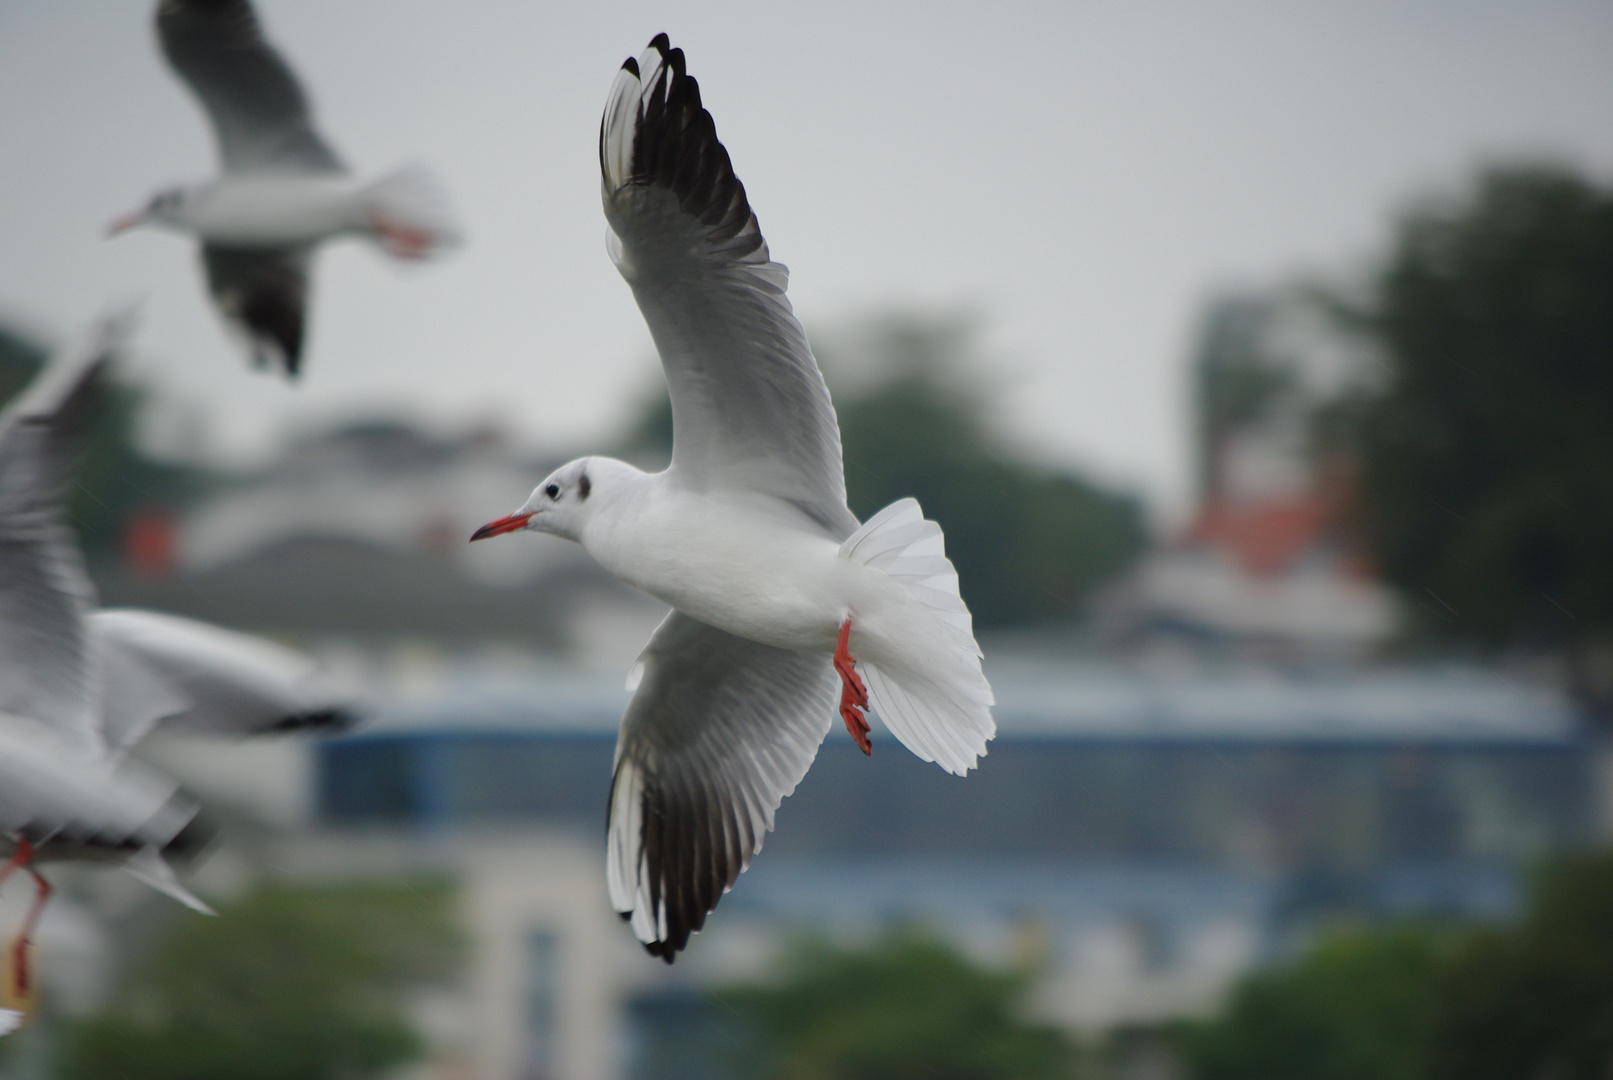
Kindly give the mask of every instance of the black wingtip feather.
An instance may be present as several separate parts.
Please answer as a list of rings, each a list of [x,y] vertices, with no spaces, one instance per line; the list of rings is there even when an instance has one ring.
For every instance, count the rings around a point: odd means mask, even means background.
[[[358,720],[358,715],[349,709],[338,707],[305,712],[286,716],[263,728],[264,733],[318,730],[334,734],[348,730],[355,726]]]
[[[636,58],[629,56],[621,66],[621,70],[625,70],[629,72],[636,78],[640,77],[640,70]]]
[[[681,208],[710,229],[713,241],[730,243],[751,225],[754,238],[730,254],[743,257],[763,243],[743,186],[734,172],[729,155],[718,138],[714,121],[703,106],[699,82],[687,73],[683,50],[671,47],[667,34],[661,33],[649,43],[661,56],[663,63],[652,85],[644,87],[636,119],[626,183],[667,188],[677,196]]]

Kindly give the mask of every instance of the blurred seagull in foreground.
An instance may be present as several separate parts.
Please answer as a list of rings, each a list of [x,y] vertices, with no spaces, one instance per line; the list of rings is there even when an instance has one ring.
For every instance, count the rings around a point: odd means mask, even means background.
[[[609,806],[607,876],[612,903],[651,953],[671,961],[756,854],[781,802],[804,776],[832,722],[838,679],[840,716],[864,753],[872,752],[864,709],[871,703],[888,729],[916,755],[960,776],[975,766],[995,732],[991,693],[941,529],[905,498],[860,525],[846,505],[839,432],[829,393],[786,295],[787,270],[772,259],[681,51],[661,35],[619,71],[603,117],[599,147],[609,254],[629,284],[656,343],[673,400],[674,442],[671,465],[655,475],[603,456],[572,461],[549,476],[516,512],[480,528],[471,540],[527,529],[577,540],[608,572],[672,605],[628,679],[633,695],[622,721]]]
[[[223,314],[248,340],[255,367],[278,363],[291,378],[299,374],[305,327],[310,258],[316,245],[335,236],[358,235],[373,239],[396,258],[426,260],[459,242],[459,235],[440,188],[424,169],[412,165],[366,185],[351,180],[339,158],[314,128],[309,104],[291,69],[264,38],[249,0],[160,0],[155,20],[164,56],[206,109],[216,132],[223,176],[202,184],[164,189],[142,208],[115,221],[109,229],[112,236],[148,222],[197,235],[211,293]]]
[[[140,879],[199,911],[208,909],[178,882],[168,860],[189,858],[204,844],[208,830],[197,818],[198,809],[169,779],[126,759],[127,751],[157,725],[194,732],[237,736],[348,723],[347,699],[325,682],[310,659],[268,642],[173,616],[133,610],[93,610],[94,596],[61,508],[67,468],[97,404],[101,373],[124,339],[126,320],[107,323],[91,347],[65,363],[51,365],[0,419],[0,859],[0,883],[21,869],[36,881],[35,900],[0,966],[0,1029],[21,1023],[35,991],[28,958],[29,937],[51,890],[35,863],[51,860],[117,861]]]

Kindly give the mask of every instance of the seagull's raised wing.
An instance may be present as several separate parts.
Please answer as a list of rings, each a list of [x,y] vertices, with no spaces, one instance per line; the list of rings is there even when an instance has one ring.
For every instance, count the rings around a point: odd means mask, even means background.
[[[270,642],[176,616],[138,610],[112,609],[91,614],[88,628],[101,656],[104,691],[102,721],[104,739],[112,753],[124,752],[157,724],[199,733],[242,736],[308,728],[341,728],[353,722],[349,698],[328,683],[310,658]]]
[[[306,248],[273,249],[232,248],[204,244],[201,251],[211,293],[223,314],[247,337],[255,364],[260,367],[278,363],[292,379],[299,374],[305,327],[310,261]]]
[[[84,749],[100,747],[95,716],[99,692],[94,658],[86,637],[84,618],[94,603],[94,591],[84,571],[77,545],[62,516],[63,486],[74,449],[95,407],[102,369],[121,344],[129,321],[107,322],[91,346],[66,361],[49,366],[0,420],[0,711],[46,724]]]
[[[229,173],[278,171],[312,173],[343,172],[341,161],[314,129],[309,102],[288,65],[265,39],[249,0],[159,0],[156,23],[164,56],[205,108],[215,128],[224,172]]]
[[[639,62],[629,58],[617,75],[602,122],[600,142],[604,210],[611,229],[611,256],[631,287],[659,351],[671,395],[674,420],[673,474],[692,488],[736,487],[778,496],[796,505],[838,541],[857,528],[847,507],[838,426],[824,381],[786,296],[787,268],[773,261],[709,113],[702,107],[697,81],[686,74],[682,50],[670,48],[665,34],[656,37]]]
[[[725,633],[674,611],[658,628],[644,652],[639,684],[622,721],[609,809],[607,875],[612,903],[652,954],[671,962],[760,848],[780,803],[805,775],[832,720],[836,681],[827,656],[778,649]]]

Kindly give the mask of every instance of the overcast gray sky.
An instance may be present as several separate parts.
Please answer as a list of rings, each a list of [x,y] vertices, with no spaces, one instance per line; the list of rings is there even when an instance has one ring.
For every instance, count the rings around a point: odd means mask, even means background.
[[[391,408],[446,427],[497,417],[526,443],[586,449],[619,421],[653,376],[649,337],[604,252],[595,149],[599,112],[617,65],[661,29],[684,49],[777,258],[792,268],[791,296],[810,331],[889,304],[980,313],[1007,426],[1040,454],[1143,489],[1159,507],[1180,506],[1188,485],[1184,364],[1203,299],[1219,288],[1359,267],[1383,244],[1392,214],[1414,196],[1460,187],[1478,163],[1539,155],[1613,175],[1613,4],[1564,0],[1341,0],[1311,3],[872,3],[868,1],[540,4],[525,0],[258,0],[267,27],[312,92],[324,132],[362,174],[423,160],[443,176],[469,232],[468,247],[438,266],[401,269],[357,242],[329,248],[319,262],[306,377],[298,387],[248,372],[205,300],[191,244],[148,231],[105,242],[104,223],[167,183],[209,176],[214,150],[200,114],[160,61],[149,26],[151,4],[129,0],[0,0],[0,314],[59,342],[115,299],[145,297],[139,373],[204,417],[214,446],[241,459],[264,453],[290,425]]]

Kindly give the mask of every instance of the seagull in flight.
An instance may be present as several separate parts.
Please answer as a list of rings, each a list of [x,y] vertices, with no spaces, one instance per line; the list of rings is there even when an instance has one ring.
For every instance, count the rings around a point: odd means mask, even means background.
[[[255,367],[277,366],[293,379],[301,370],[311,257],[319,243],[352,234],[375,241],[397,259],[426,260],[458,243],[459,234],[439,184],[422,168],[410,165],[371,183],[356,183],[314,124],[308,100],[291,69],[265,38],[249,0],[159,0],[155,24],[165,58],[208,113],[217,138],[222,174],[209,182],[160,190],[143,207],[112,222],[111,236],[148,223],[197,236],[211,296],[229,324],[245,337]]]
[[[127,758],[128,751],[155,727],[220,736],[346,725],[352,719],[347,698],[321,676],[312,660],[275,644],[175,616],[136,610],[95,610],[93,590],[61,508],[67,470],[99,400],[102,372],[120,347],[128,320],[112,320],[84,353],[49,367],[0,418],[0,885],[20,870],[35,879],[35,900],[0,964],[0,1032],[21,1022],[34,996],[28,939],[52,890],[37,864],[55,860],[119,862],[135,876],[193,908],[207,910],[175,877],[169,859],[187,860],[203,846],[211,830],[197,817],[198,808],[170,779]]]
[[[839,432],[829,393],[786,295],[787,268],[774,261],[682,53],[662,33],[618,71],[602,120],[599,150],[609,255],[631,288],[656,344],[673,401],[674,437],[671,464],[653,475],[606,456],[568,462],[543,481],[517,511],[477,529],[471,540],[531,529],[576,541],[611,575],[672,605],[627,680],[633,693],[620,728],[608,811],[607,876],[612,903],[650,953],[671,962],[759,850],[779,805],[805,775],[837,711],[863,753],[871,753],[868,706],[911,752],[959,776],[974,767],[994,734],[993,698],[940,528],[905,498],[860,524],[847,507]]]

